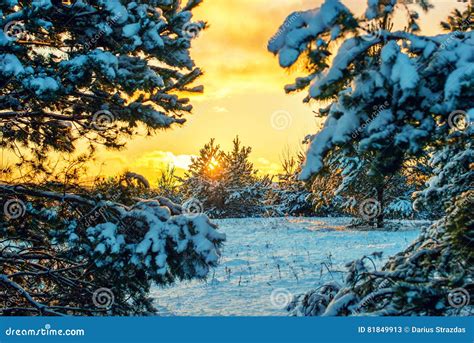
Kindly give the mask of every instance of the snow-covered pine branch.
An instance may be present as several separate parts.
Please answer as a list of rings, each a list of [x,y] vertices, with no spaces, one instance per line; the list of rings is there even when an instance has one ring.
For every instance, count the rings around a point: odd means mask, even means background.
[[[202,0],[190,0],[186,3],[176,0],[134,1],[122,0],[74,1],[70,4],[60,1],[29,1],[1,0],[0,6],[0,147],[18,158],[14,177],[8,175],[16,184],[0,184],[0,202],[4,209],[0,216],[0,285],[6,290],[1,299],[14,300],[1,307],[5,314],[117,314],[121,315],[153,313],[155,309],[148,293],[152,283],[165,284],[181,279],[204,278],[210,269],[216,265],[224,237],[205,215],[188,216],[179,205],[164,198],[136,199],[136,193],[128,190],[136,186],[143,190],[149,188],[149,182],[137,174],[129,173],[122,179],[126,192],[108,200],[91,190],[76,186],[86,163],[91,160],[98,144],[109,148],[122,148],[128,138],[137,133],[139,124],[150,134],[185,121],[184,115],[193,110],[188,98],[182,96],[186,92],[201,92],[203,87],[192,84],[203,73],[195,66],[190,54],[191,42],[206,25],[201,21],[193,21],[192,11]],[[105,298],[112,300],[109,307],[97,302],[96,291],[105,289],[110,291]],[[52,154],[70,163],[62,178],[57,171],[64,166],[51,162]],[[76,157],[78,141],[87,142],[88,152]]]
[[[386,2],[370,1],[366,17],[356,18],[339,0],[326,0],[320,8],[291,14],[268,44],[269,51],[279,56],[280,66],[287,68],[300,61],[306,64],[308,73],[286,88],[287,91],[308,89],[307,100],[330,100],[331,104],[318,112],[325,120],[322,130],[308,137],[309,146],[300,176],[305,181],[320,173],[327,164],[331,153],[349,156],[355,154],[369,162],[368,175],[373,175],[372,182],[378,193],[383,193],[383,184],[386,177],[398,171],[406,160],[423,156],[427,146],[438,140],[445,140],[449,132],[453,130],[453,118],[456,113],[463,113],[469,122],[469,110],[474,108],[474,58],[472,54],[474,43],[473,32],[460,30],[435,36],[425,36],[417,34],[416,15],[411,11],[406,12],[409,24],[404,30],[394,31],[391,19],[395,9],[405,11],[405,6],[394,1]],[[340,164],[339,169],[346,168]]]
[[[326,0],[320,8],[291,14],[269,44],[269,51],[279,55],[281,67],[288,67],[305,58],[309,73],[296,80],[295,84],[286,87],[286,91],[308,89],[307,100],[330,100],[331,104],[318,113],[326,120],[321,131],[309,137],[309,147],[300,177],[308,180],[322,173],[331,161],[333,170],[342,170],[341,188],[345,188],[356,180],[357,171],[364,162],[369,162],[369,170],[364,174],[372,179],[372,185],[380,191],[388,178],[399,172],[407,160],[425,158],[427,146],[433,153],[434,176],[428,183],[428,188],[418,194],[420,204],[433,200],[445,205],[446,216],[424,231],[420,238],[404,251],[391,258],[381,271],[370,270],[365,264],[365,257],[350,264],[346,284],[339,287],[324,287],[300,296],[288,307],[293,315],[428,315],[473,314],[468,294],[472,294],[474,225],[472,216],[473,188],[472,123],[474,115],[474,39],[471,21],[460,21],[452,17],[448,20],[450,33],[433,36],[418,35],[417,14],[396,1],[368,1],[367,13],[361,18],[357,18],[337,0]],[[393,30],[392,15],[398,9],[406,10],[408,24],[404,30]],[[452,301],[453,293],[461,289],[464,295],[462,307]],[[471,18],[472,8],[468,6],[467,15],[455,14],[457,18]],[[355,158],[359,161],[346,166],[347,160]],[[429,3],[421,1],[423,10],[429,9]]]
[[[87,2],[79,0],[68,5],[61,1],[19,2],[10,0],[0,2],[0,75],[0,126],[3,136],[1,146],[13,149],[18,144],[37,150],[44,148],[70,152],[74,150],[73,145],[81,136],[113,148],[123,146],[122,135],[133,135],[138,124],[143,124],[150,130],[167,128],[174,124],[182,124],[185,120],[184,115],[193,109],[188,99],[176,93],[201,92],[203,87],[191,85],[203,73],[196,67],[190,55],[191,40],[205,27],[205,22],[192,22],[192,9],[202,1],[190,1],[182,6],[179,0],[161,1],[127,1],[123,0]]]
[[[16,299],[13,308],[1,308],[5,314],[47,314],[53,311],[62,314],[127,314],[153,313],[153,308],[147,294],[152,283],[167,284],[179,279],[205,278],[211,267],[216,266],[220,255],[220,247],[225,238],[205,215],[189,215],[179,206],[164,198],[135,201],[133,206],[126,206],[113,201],[94,199],[84,190],[83,194],[70,194],[41,189],[0,185],[3,203],[8,199],[14,199],[24,212],[18,217],[12,212],[1,213],[0,232],[3,238],[0,244],[1,275],[0,282],[8,297]],[[94,306],[93,295],[96,290],[104,287],[110,289],[116,301],[106,309]],[[40,286],[43,292],[36,293]]]

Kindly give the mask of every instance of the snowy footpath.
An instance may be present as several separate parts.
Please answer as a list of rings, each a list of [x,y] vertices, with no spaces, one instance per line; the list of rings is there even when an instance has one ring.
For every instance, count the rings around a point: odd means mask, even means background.
[[[378,267],[390,256],[404,249],[418,236],[420,227],[427,222],[402,222],[404,230],[396,232],[366,231],[352,231],[344,228],[350,221],[346,218],[281,218],[237,219],[214,220],[227,237],[219,267],[212,271],[206,281],[181,282],[169,287],[155,287],[152,292],[161,315],[201,316],[224,315],[253,316],[269,315],[273,316],[287,315],[283,308],[292,296],[305,292],[328,281],[341,282],[344,276],[344,264],[375,251],[383,251],[383,260],[376,263]]]

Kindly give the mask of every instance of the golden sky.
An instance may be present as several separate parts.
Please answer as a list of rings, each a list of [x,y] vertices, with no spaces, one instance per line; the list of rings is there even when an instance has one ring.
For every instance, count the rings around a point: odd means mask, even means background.
[[[166,163],[173,163],[180,168],[185,168],[191,159],[210,138],[215,138],[225,149],[229,148],[234,137],[239,135],[243,143],[253,148],[252,161],[263,172],[273,173],[279,170],[280,158],[284,150],[297,151],[302,148],[301,141],[305,136],[319,130],[318,120],[314,118],[312,111],[317,109],[316,105],[302,104],[303,93],[286,95],[283,90],[284,85],[293,81],[298,71],[291,73],[280,68],[275,57],[266,50],[267,41],[276,32],[286,16],[293,11],[318,7],[322,0],[205,0],[195,12],[195,18],[208,21],[209,26],[193,43],[192,54],[197,64],[206,74],[198,81],[205,86],[204,94],[193,98],[194,111],[184,126],[161,132],[151,139],[138,138],[129,143],[127,151],[119,153],[107,153],[105,163],[116,167],[105,169],[116,171],[126,167],[147,176],[153,182],[159,169]],[[441,1],[434,0],[435,8],[426,15],[421,15],[421,26],[423,31],[429,34],[439,33],[439,22],[456,6],[461,6],[454,0]],[[365,9],[365,0],[342,1],[358,15]],[[278,130],[273,127],[271,119],[280,116],[284,129]]]
[[[214,138],[226,149],[230,147],[233,138],[238,134],[243,143],[253,148],[252,161],[263,173],[273,173],[279,170],[280,158],[285,149],[296,152],[302,148],[301,141],[308,134],[315,133],[320,126],[312,111],[318,109],[317,104],[309,105],[301,103],[305,94],[286,95],[282,87],[301,74],[296,71],[289,72],[279,68],[277,58],[266,51],[267,40],[276,32],[286,16],[293,11],[314,8],[321,4],[322,0],[205,0],[194,13],[195,19],[206,20],[210,26],[193,43],[192,55],[197,65],[204,70],[205,75],[198,80],[205,88],[204,94],[192,97],[194,112],[183,126],[160,132],[151,138],[137,137],[130,141],[126,150],[118,152],[101,150],[96,164],[90,169],[92,174],[116,175],[126,169],[145,175],[154,184],[159,170],[169,163],[181,169],[186,168],[191,159],[210,138]],[[454,0],[434,1],[435,9],[421,16],[421,26],[424,33],[433,34],[439,33],[439,23],[455,6],[462,6]],[[358,15],[365,9],[366,0],[345,0],[345,4]],[[284,129],[276,129],[272,122],[276,115],[284,122],[276,122]]]

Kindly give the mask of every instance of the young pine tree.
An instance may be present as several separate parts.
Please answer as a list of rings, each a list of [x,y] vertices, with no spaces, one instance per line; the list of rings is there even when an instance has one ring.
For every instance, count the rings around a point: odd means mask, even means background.
[[[233,142],[233,147],[231,151],[225,153],[213,139],[201,149],[198,157],[194,158],[188,172],[182,180],[182,188],[188,199],[196,199],[201,202],[204,211],[212,217],[249,217],[260,216],[266,213],[265,202],[271,183],[270,178],[257,176],[258,172],[249,160],[252,148],[243,146],[237,136]]]
[[[283,155],[281,165],[283,172],[278,175],[278,181],[272,190],[270,202],[272,206],[272,210],[275,215],[282,216],[311,216],[315,214],[315,209],[313,203],[314,198],[310,189],[310,185],[306,182],[298,180],[298,175],[301,170],[301,166],[304,159],[303,153],[299,153],[294,157],[288,149]]]

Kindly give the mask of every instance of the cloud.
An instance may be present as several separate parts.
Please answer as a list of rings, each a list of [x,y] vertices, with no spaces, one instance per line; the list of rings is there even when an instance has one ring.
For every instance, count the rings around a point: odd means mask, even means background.
[[[255,167],[259,170],[260,174],[266,175],[265,174],[275,175],[281,172],[282,170],[281,166],[279,164],[275,163],[272,162],[265,158],[261,157],[258,157],[254,162]]]
[[[128,170],[138,173],[144,176],[154,185],[161,171],[164,170],[169,166],[175,167],[177,176],[183,176],[185,172],[189,167],[192,161],[194,155],[182,154],[175,154],[169,151],[155,150],[138,155],[137,152],[125,152],[127,153],[113,151],[101,152],[99,156],[100,163],[95,163],[88,166],[92,176],[116,176],[121,174]]]
[[[133,162],[132,166],[140,168],[148,168],[155,169],[155,171],[160,170],[164,168],[169,165],[179,169],[187,170],[192,162],[193,155],[185,155],[187,154],[176,155],[169,151],[153,151],[140,156],[137,160]]]
[[[283,21],[292,12],[321,6],[322,0],[205,0],[194,13],[194,20],[205,20],[210,25],[198,38],[192,41],[191,55],[204,74],[195,83],[204,86],[204,94],[186,94],[194,105],[193,115],[185,116],[187,122],[182,126],[159,132],[156,136],[148,138],[134,137],[129,143],[127,149],[118,153],[109,151],[101,153],[99,161],[94,168],[96,172],[100,167],[100,161],[106,161],[101,172],[116,175],[126,169],[148,176],[151,182],[156,181],[159,171],[169,164],[176,166],[181,174],[188,167],[193,153],[198,153],[200,148],[213,137],[226,149],[231,148],[230,142],[238,134],[244,143],[253,148],[252,160],[261,173],[275,173],[280,171],[279,161],[281,152],[287,144],[297,147],[304,137],[319,130],[322,119],[315,119],[312,111],[319,103],[303,104],[304,92],[286,95],[283,89],[284,84],[293,83],[295,78],[306,74],[301,64],[286,70],[279,67],[277,58],[267,51],[267,42],[278,30]],[[436,7],[427,13],[420,12],[422,30],[428,29],[430,35],[439,33],[438,23],[455,6],[466,6],[437,0]],[[271,125],[271,117],[274,111],[291,108],[292,126],[278,133]],[[359,14],[365,9],[367,0],[343,0],[344,4]]]
[[[213,108],[214,112],[219,113],[227,113],[230,111],[227,108],[219,106],[214,106]]]
[[[272,1],[270,7],[268,0],[205,0],[195,13],[195,18],[206,20],[210,25],[192,44],[191,56],[204,71],[204,76],[197,81],[205,85],[205,93],[193,96],[193,100],[202,101],[211,101],[230,97],[235,94],[250,93],[266,91],[270,88],[276,89],[281,95],[284,84],[292,82],[294,78],[285,73],[278,65],[277,59],[267,51],[268,40],[277,32],[280,25],[288,14],[297,7],[303,9],[306,1],[298,0],[291,1],[283,0]]]

